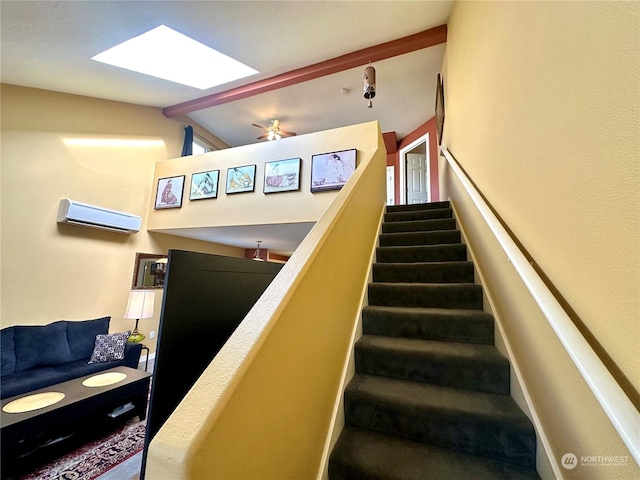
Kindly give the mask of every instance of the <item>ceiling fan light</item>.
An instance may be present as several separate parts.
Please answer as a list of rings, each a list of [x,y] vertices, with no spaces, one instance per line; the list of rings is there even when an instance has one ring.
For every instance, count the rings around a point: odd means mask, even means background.
[[[269,137],[267,137],[269,141],[275,140],[274,139],[276,135],[273,131],[269,131],[268,136]]]
[[[281,135],[279,133],[275,133],[275,135],[274,135],[276,140],[280,140],[281,139]]]

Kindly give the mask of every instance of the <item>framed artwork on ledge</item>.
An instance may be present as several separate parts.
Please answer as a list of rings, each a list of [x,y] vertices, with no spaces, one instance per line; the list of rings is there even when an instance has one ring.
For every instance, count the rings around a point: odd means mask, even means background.
[[[240,193],[245,192],[253,192],[255,188],[256,164],[230,168],[227,170],[226,189],[226,194]]]
[[[211,171],[193,173],[191,179],[190,200],[196,200],[213,198],[217,198],[220,170],[213,170]]]
[[[292,158],[289,159],[265,163],[265,174],[263,191],[265,194],[270,193],[286,192],[291,191],[298,191],[300,188],[300,172],[301,158]]]
[[[340,190],[349,179],[355,170],[357,151],[356,149],[345,150],[314,155],[312,157],[311,188],[311,193],[333,190]]]
[[[181,208],[185,180],[185,176],[184,175],[178,176],[162,178],[158,180],[158,186],[156,194],[155,209]]]

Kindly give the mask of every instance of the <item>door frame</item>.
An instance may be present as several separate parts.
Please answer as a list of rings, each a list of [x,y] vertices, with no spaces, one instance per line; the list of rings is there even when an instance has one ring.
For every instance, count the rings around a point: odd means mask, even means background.
[[[402,205],[406,204],[407,200],[407,181],[406,177],[407,169],[407,165],[406,154],[422,143],[425,143],[426,155],[425,153],[427,171],[426,169],[427,201],[430,202],[432,197],[430,181],[430,156],[429,133],[425,133],[425,134],[398,151],[399,157],[398,157],[400,192],[399,204]]]

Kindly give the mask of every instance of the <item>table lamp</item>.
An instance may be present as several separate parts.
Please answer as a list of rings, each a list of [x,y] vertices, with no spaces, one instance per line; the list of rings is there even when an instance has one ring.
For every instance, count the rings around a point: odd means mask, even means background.
[[[154,302],[155,292],[153,291],[139,290],[134,290],[130,292],[128,303],[124,317],[128,319],[136,319],[135,327],[128,340],[129,342],[136,343],[140,342],[145,338],[144,334],[138,332],[138,323],[140,318],[149,318],[153,317],[154,309]]]

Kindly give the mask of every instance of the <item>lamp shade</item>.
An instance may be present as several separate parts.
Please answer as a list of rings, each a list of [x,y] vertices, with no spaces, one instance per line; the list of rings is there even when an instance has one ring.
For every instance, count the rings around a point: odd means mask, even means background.
[[[124,318],[131,319],[136,319],[149,318],[153,317],[155,292],[154,291],[136,290],[130,291],[130,293]]]

